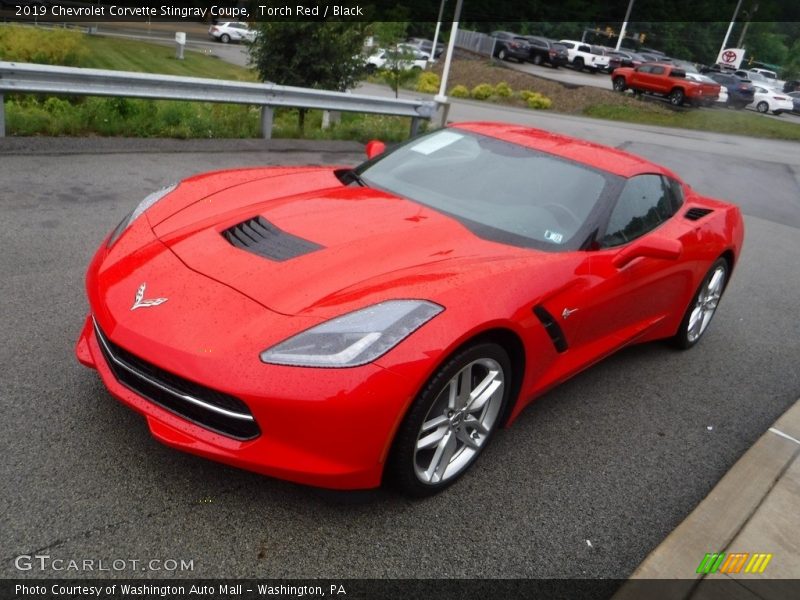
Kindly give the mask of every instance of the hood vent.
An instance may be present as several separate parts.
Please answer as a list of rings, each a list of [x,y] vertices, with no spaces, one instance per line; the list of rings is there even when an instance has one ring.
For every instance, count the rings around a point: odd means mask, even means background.
[[[684,215],[685,218],[694,221],[696,221],[709,214],[714,211],[712,209],[700,208],[690,208]]]
[[[227,229],[222,232],[223,237],[231,244],[236,247],[275,261],[284,261],[304,255],[322,248],[320,245],[285,232],[275,226],[261,216],[257,216],[242,222]]]

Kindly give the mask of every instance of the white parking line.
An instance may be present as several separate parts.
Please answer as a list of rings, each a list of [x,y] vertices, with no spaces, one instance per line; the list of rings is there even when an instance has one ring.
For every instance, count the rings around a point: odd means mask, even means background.
[[[797,439],[775,428],[770,428],[769,431],[776,434],[797,444],[800,445],[800,440]]]

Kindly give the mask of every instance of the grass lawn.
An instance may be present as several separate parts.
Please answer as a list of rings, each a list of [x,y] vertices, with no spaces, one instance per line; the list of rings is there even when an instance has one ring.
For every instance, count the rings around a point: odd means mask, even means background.
[[[175,59],[175,47],[119,38],[85,35],[83,42],[89,51],[81,60],[79,66],[83,67],[198,77],[246,81],[257,81],[255,71],[225,62],[214,56],[198,51],[186,49],[184,53],[184,60]]]
[[[584,114],[592,117],[637,123],[756,137],[800,141],[800,125],[788,116],[778,119],[769,118],[751,111],[745,110],[740,111],[722,108],[709,110],[700,110],[692,109],[678,112],[658,113],[632,106],[618,106],[599,104],[585,109]]]

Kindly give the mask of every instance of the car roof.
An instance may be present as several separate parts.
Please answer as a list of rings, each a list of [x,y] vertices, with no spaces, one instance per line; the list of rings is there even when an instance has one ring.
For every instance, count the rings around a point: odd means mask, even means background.
[[[510,123],[488,122],[464,122],[451,124],[447,127],[453,127],[501,139],[513,143],[545,152],[623,177],[631,177],[639,174],[656,173],[669,176],[680,181],[680,178],[666,168],[629,153],[610,147],[540,129]]]

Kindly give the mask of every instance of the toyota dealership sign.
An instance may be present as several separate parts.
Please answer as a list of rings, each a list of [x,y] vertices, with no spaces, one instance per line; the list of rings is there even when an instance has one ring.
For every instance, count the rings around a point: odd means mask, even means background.
[[[718,64],[724,67],[735,69],[739,69],[745,53],[745,49],[741,48],[728,48],[721,51],[717,59]]]

